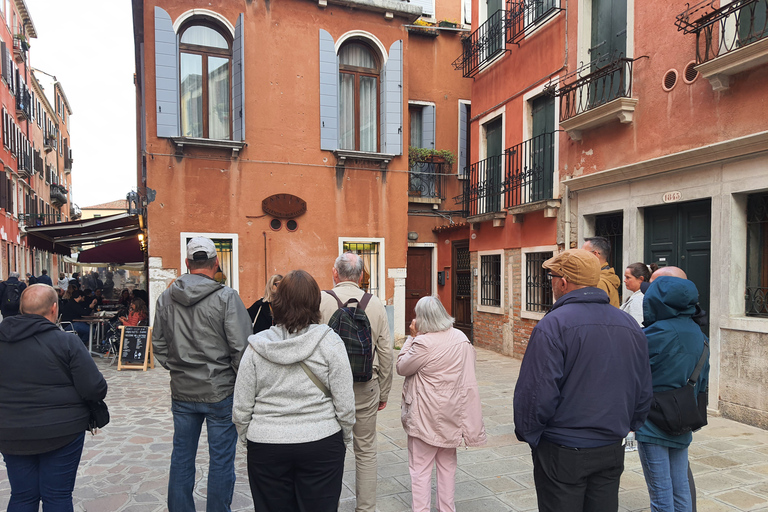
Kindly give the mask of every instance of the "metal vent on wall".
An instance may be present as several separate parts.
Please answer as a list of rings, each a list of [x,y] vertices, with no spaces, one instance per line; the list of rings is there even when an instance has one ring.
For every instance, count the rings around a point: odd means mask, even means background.
[[[685,82],[689,84],[696,80],[699,75],[698,71],[695,69],[696,63],[695,61],[690,61],[686,66],[684,70],[683,78]]]
[[[677,83],[678,77],[678,73],[675,69],[671,69],[664,74],[663,85],[663,89],[666,91],[671,91]]]

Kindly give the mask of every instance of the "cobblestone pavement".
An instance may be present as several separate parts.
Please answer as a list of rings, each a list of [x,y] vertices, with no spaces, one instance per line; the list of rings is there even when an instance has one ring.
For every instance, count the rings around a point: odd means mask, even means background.
[[[75,510],[91,512],[152,512],[164,510],[173,431],[171,414],[168,373],[160,367],[146,372],[132,370],[119,372],[105,360],[96,361],[109,382],[108,402],[113,421],[96,437],[87,436],[75,491]],[[520,511],[537,510],[529,448],[515,440],[513,429],[512,396],[520,362],[492,352],[479,349],[477,370],[489,443],[482,448],[460,449],[456,491],[456,511]],[[690,451],[690,458],[697,485],[699,511],[768,511],[768,432],[721,418],[710,418],[710,425],[695,435]],[[378,511],[395,512],[410,510],[410,482],[407,466],[406,438],[400,425],[399,412],[402,378],[396,376],[388,407],[379,414],[379,460]],[[627,454],[620,496],[621,511],[649,511],[648,498],[637,452]],[[244,449],[239,449],[233,511],[248,511],[253,509],[248,486]],[[354,459],[348,453],[340,511],[354,511]],[[205,510],[204,503],[207,462],[207,444],[202,441],[197,460],[197,510]],[[4,465],[0,462],[0,510],[7,508],[10,490]]]

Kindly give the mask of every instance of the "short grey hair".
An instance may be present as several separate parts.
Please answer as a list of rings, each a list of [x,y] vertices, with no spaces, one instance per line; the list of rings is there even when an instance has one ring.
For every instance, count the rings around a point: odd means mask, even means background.
[[[20,276],[19,272],[13,271],[9,273],[9,278],[19,278]]]
[[[449,315],[437,296],[425,296],[418,301],[414,309],[416,321],[416,325],[418,332],[423,333],[437,332],[444,331],[453,327],[455,319]]]
[[[364,266],[363,261],[358,255],[352,252],[345,252],[335,260],[334,268],[336,269],[340,279],[344,281],[348,281],[359,282],[362,275]]]

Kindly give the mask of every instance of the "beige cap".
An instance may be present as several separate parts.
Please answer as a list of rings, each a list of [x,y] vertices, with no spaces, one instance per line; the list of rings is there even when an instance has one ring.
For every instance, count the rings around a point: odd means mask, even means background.
[[[599,282],[601,270],[599,261],[595,255],[583,249],[569,249],[549,259],[542,264],[543,268],[550,270],[554,274],[566,277],[567,281],[579,286],[596,286]]]

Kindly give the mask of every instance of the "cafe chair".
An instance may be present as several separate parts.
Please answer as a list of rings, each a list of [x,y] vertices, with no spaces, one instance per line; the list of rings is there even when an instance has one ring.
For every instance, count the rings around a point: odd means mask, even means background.
[[[61,321],[61,315],[60,315],[56,324],[62,331],[76,334],[76,332],[74,328],[72,323],[68,321]]]

